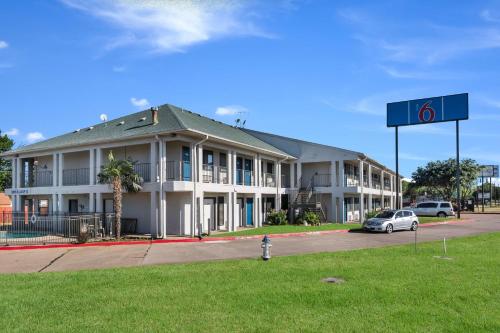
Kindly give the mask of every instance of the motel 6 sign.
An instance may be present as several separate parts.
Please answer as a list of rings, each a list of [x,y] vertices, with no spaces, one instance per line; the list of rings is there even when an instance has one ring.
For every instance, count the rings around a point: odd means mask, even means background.
[[[387,105],[387,126],[392,127],[412,125],[460,120],[464,120],[468,119],[468,93],[436,97],[389,103]]]

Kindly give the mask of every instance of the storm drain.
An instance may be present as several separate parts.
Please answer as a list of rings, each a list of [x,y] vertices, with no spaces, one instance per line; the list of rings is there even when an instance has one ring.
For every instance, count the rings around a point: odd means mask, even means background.
[[[345,280],[341,278],[333,277],[328,277],[321,280],[322,282],[327,283],[340,284],[345,282]]]

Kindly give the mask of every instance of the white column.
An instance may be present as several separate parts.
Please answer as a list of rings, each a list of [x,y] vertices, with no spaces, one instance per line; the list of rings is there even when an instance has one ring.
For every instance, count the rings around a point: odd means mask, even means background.
[[[341,224],[346,222],[345,215],[345,205],[344,201],[345,199],[343,193],[339,198],[339,210],[340,216],[339,216]]]
[[[234,220],[233,209],[233,203],[232,192],[228,192],[227,195],[227,207],[228,219],[228,223],[227,227],[228,231],[233,231]],[[228,153],[228,159],[229,157],[229,151]],[[229,162],[228,167],[230,164]]]
[[[63,153],[59,153],[58,168],[58,186],[63,186],[63,179],[64,161],[64,155]]]
[[[64,202],[64,198],[62,194],[60,193],[58,193],[57,196],[57,211],[60,212],[65,212]]]
[[[233,180],[233,165],[232,161],[233,157],[233,152],[229,150],[227,152],[227,166],[228,180],[228,184],[234,184]],[[229,211],[229,207],[228,205],[228,209]]]
[[[360,192],[360,222],[363,223],[364,219],[364,193],[363,195],[364,190],[363,183],[364,183],[364,179],[363,170],[364,164],[362,160],[359,160],[358,172],[359,172]]]
[[[259,186],[263,186],[262,179],[263,170],[262,169],[262,159],[259,153],[257,156],[257,181],[256,185]]]
[[[101,172],[102,158],[102,149],[100,148],[96,148],[95,159],[95,168],[96,176]],[[96,185],[98,182],[96,177],[96,179]],[[99,212],[98,210],[97,212]]]
[[[384,186],[384,172],[382,169],[381,174],[381,207],[382,209],[386,208],[384,206],[384,189],[385,191]]]
[[[258,157],[256,154],[253,158],[253,165],[254,163],[253,172],[253,185],[255,186],[259,186],[260,181],[258,180],[259,176],[258,172],[259,170],[258,161]]]
[[[295,162],[292,162],[288,165],[290,165],[290,176],[289,174],[290,180],[290,188],[294,188],[295,186],[295,166],[294,168]]]
[[[95,151],[93,148],[89,150],[90,159],[89,157],[89,178],[90,176],[89,183],[90,185],[94,185],[96,180],[96,176],[95,171],[96,171],[95,160]]]
[[[158,152],[157,147],[158,145],[156,141],[154,141],[150,143],[150,174],[151,182],[158,182],[159,180],[159,176],[157,172],[158,168]]]
[[[370,163],[368,166],[368,187],[371,188],[372,188],[372,167]],[[370,202],[369,205],[371,205]]]
[[[372,195],[371,192],[368,196],[368,210],[370,213],[373,209],[372,204]]]
[[[330,161],[330,184],[332,188],[335,186],[335,161],[331,160],[333,161]]]
[[[340,186],[342,187],[346,187],[345,180],[345,169],[344,160],[340,160],[339,162],[339,166],[340,172],[339,171],[340,179]],[[343,207],[343,204],[342,205]]]
[[[104,211],[103,206],[102,196],[102,193],[98,192],[95,195],[95,208],[96,212],[101,213],[105,212]]]
[[[166,196],[164,192],[163,195],[159,195],[161,196],[160,207],[160,211],[161,229],[161,233],[164,239],[165,238],[166,238],[167,218],[166,219],[167,213],[167,205]]]
[[[57,198],[57,194],[53,193],[52,196],[52,213],[54,213],[58,211]]]
[[[201,145],[198,146],[197,157],[197,173],[196,180],[197,182],[201,182],[202,180],[203,160],[203,146]],[[203,208],[203,203],[201,205]]]
[[[21,173],[22,171],[22,158],[18,157],[17,159],[16,157],[16,175],[17,183],[15,187],[18,188],[22,187]]]
[[[301,186],[302,169],[302,164],[299,160],[297,163],[297,188],[301,188],[302,184]]]
[[[152,236],[153,237],[157,237],[158,233],[158,192],[156,191],[151,191],[150,194],[150,232]]]
[[[57,153],[53,153],[52,158],[52,186],[57,186],[58,176],[57,169],[58,165],[57,158],[58,154]]]
[[[88,208],[89,213],[91,213],[95,212],[95,206],[94,193],[90,192],[92,193],[89,193],[89,210]]]
[[[233,179],[233,184],[237,184],[237,175],[238,169],[237,171],[236,165],[237,153],[234,151],[233,150],[232,157],[233,155],[233,160],[231,161],[233,168],[233,173],[231,178]]]

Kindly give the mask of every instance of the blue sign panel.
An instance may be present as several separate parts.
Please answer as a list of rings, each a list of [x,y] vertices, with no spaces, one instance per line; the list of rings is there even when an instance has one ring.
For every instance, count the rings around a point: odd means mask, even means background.
[[[397,102],[387,104],[387,127],[403,126],[430,123],[451,121],[468,119],[468,93],[452,95]]]

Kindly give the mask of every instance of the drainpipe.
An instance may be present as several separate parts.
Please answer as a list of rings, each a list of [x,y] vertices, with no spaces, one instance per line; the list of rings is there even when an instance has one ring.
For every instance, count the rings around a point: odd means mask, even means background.
[[[191,237],[194,237],[194,233],[196,220],[198,215],[197,214],[197,209],[196,205],[197,199],[196,193],[198,178],[199,178],[198,161],[197,154],[199,145],[203,143],[209,139],[209,138],[208,134],[203,139],[199,141],[194,144],[194,153],[192,158],[194,166],[193,167],[194,173],[193,182],[194,180],[193,194],[194,198],[193,203],[192,215],[193,215],[191,226]],[[199,221],[198,226],[199,224],[199,229],[201,226],[201,221]],[[202,204],[200,201],[200,205]]]
[[[160,200],[159,207],[158,211],[160,215],[159,214],[158,222],[156,224],[156,230],[157,238],[163,238],[163,233],[159,233],[159,225],[157,224],[159,223],[162,224],[162,218],[163,214],[162,205],[164,195],[163,186],[163,168],[162,157],[163,155],[162,150],[164,149],[163,144],[163,140],[162,140],[157,136],[156,135],[156,140],[158,143],[158,152],[159,157],[157,162],[158,164],[158,177],[160,185],[160,194],[159,198]]]

